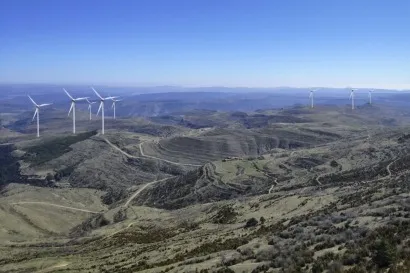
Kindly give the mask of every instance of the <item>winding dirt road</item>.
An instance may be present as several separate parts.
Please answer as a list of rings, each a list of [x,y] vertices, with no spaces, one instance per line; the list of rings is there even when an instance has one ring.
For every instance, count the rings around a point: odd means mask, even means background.
[[[128,207],[130,202],[138,196],[143,190],[149,186],[150,186],[158,182],[164,181],[171,178],[172,177],[167,177],[169,178],[160,179],[162,180],[157,180],[150,182],[146,184],[135,192],[127,201],[124,205],[124,207]]]
[[[27,201],[26,201],[21,201],[23,202],[19,202],[9,203],[12,205],[29,204],[40,204],[48,206],[52,206],[61,208],[73,210],[85,212],[94,214],[98,214],[101,212],[91,211],[89,210],[72,207],[71,207],[60,205],[55,204],[46,202]]]
[[[202,165],[175,162],[164,159],[159,158],[152,156],[151,156],[144,154],[143,150],[142,145],[144,142],[141,142],[139,145],[141,156],[136,156],[129,154],[110,142],[108,139],[104,138],[105,142],[118,151],[124,155],[130,158],[134,158],[138,159],[145,158],[149,158],[166,162],[172,164],[186,166],[201,167]]]
[[[268,192],[270,194],[273,189],[275,185],[278,185],[277,180],[276,178],[274,181],[274,183],[270,188]]]
[[[376,181],[383,180],[391,178],[392,174],[390,167],[400,158],[396,158],[386,166],[386,170],[388,173],[389,174],[383,177],[370,180],[366,181],[360,181],[363,183],[370,183]],[[322,183],[318,180],[322,177],[331,173],[320,174],[316,179],[316,182],[320,185],[322,185]]]

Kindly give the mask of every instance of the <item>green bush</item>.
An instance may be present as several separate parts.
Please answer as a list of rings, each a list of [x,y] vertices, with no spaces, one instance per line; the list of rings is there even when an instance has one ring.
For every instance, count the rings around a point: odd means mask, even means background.
[[[385,240],[381,240],[375,244],[372,260],[379,268],[385,268],[390,266],[394,261],[396,257],[396,251],[395,247]]]

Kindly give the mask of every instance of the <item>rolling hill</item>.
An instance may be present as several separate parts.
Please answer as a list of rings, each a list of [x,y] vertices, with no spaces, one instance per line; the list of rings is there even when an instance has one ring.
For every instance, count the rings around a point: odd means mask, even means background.
[[[0,272],[239,272],[388,272],[408,272],[410,268],[410,225],[409,166],[410,138],[407,111],[381,106],[361,107],[354,112],[343,106],[322,106],[312,110],[302,107],[260,110],[256,112],[182,111],[164,118],[159,115],[149,119],[119,118],[103,136],[93,126],[88,126],[85,119],[79,122],[80,133],[74,136],[65,132],[71,128],[60,128],[58,118],[44,118],[45,137],[33,140],[26,124],[18,128],[21,133],[7,139],[12,143],[0,145],[1,174],[0,209]],[[19,116],[13,116],[15,120],[10,124],[19,125]],[[18,127],[9,126],[10,134]]]

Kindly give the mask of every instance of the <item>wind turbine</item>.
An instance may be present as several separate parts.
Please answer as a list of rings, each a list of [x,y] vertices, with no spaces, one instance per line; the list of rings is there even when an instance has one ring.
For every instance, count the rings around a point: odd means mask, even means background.
[[[72,110],[73,112],[73,134],[77,133],[76,132],[75,119],[75,105],[77,101],[85,100],[89,99],[87,97],[77,98],[76,99],[74,98],[63,88],[64,91],[68,96],[71,100],[71,106],[68,113],[68,117],[70,114]]]
[[[115,100],[113,97],[112,102],[113,100],[112,106],[114,115],[114,119],[116,119],[116,102],[123,101],[121,100]]]
[[[311,108],[314,108],[314,92],[317,90],[311,90],[309,96],[309,97],[311,104]]]
[[[91,102],[87,99],[89,98],[86,99],[89,104],[88,108],[89,112],[89,118],[91,121],[92,117],[92,104],[94,104],[97,102]]]
[[[100,99],[100,105],[97,113],[97,117],[101,109],[102,115],[102,133],[104,136],[105,131],[104,122],[104,104],[105,100],[117,98],[115,97],[111,97],[103,98],[92,86],[91,88]]]
[[[47,106],[52,104],[53,103],[43,104],[38,105],[28,94],[29,99],[31,100],[34,105],[36,109],[33,116],[32,120],[32,122],[37,115],[37,137],[41,136],[39,134],[39,109],[42,107]]]
[[[370,90],[369,91],[369,95],[368,93],[369,97],[369,105],[372,105],[372,92],[374,91]]]
[[[355,89],[351,89],[350,98],[352,102],[352,110],[356,109],[353,107],[355,107],[354,102],[354,93]]]

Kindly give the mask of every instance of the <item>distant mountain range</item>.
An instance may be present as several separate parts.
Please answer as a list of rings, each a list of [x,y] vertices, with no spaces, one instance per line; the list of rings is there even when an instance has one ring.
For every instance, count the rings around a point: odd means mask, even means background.
[[[117,114],[124,117],[139,116],[156,116],[191,111],[197,109],[203,109],[217,111],[254,111],[260,109],[267,109],[287,107],[295,105],[309,105],[309,88],[280,87],[274,88],[255,88],[203,87],[189,87],[167,86],[145,87],[116,87],[94,86],[104,96],[115,95],[125,99],[117,105]],[[0,84],[0,109],[15,109],[21,111],[31,111],[32,106],[26,95],[30,94],[38,103],[45,103],[52,102],[55,109],[68,109],[68,98],[61,88],[65,87],[73,96],[89,96],[91,100],[97,100],[96,96],[88,86],[80,85],[25,84]],[[338,88],[320,88],[315,93],[315,103],[319,105],[346,105],[350,103],[349,98],[350,90]],[[406,106],[410,98],[410,92],[390,90],[374,90],[373,95],[373,104],[387,104],[395,106]],[[368,103],[368,89],[358,89],[356,93],[356,104],[361,105]],[[87,107],[80,104],[79,109]]]

